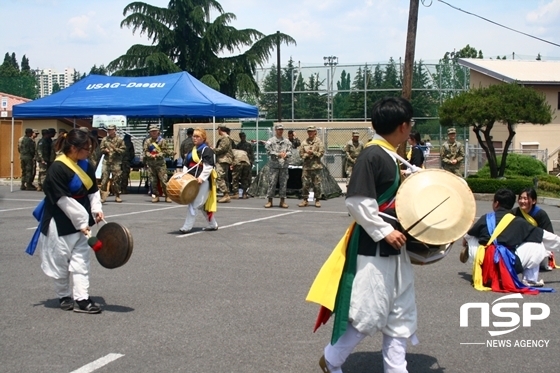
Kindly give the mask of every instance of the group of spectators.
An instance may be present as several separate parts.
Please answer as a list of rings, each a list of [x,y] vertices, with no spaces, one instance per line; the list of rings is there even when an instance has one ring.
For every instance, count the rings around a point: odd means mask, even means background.
[[[47,170],[55,159],[56,153],[53,143],[57,138],[57,132],[54,128],[44,129],[41,132],[42,137],[37,141],[39,131],[36,129],[26,128],[23,136],[18,139],[18,150],[20,157],[21,173],[22,171],[20,190],[42,191],[43,187],[43,182],[45,178]],[[38,177],[38,185],[33,184],[37,174],[37,167],[39,168]],[[67,131],[61,128],[58,133],[59,136]]]

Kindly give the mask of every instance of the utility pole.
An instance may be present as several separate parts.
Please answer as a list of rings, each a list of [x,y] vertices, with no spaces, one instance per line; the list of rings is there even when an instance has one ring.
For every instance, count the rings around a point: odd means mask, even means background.
[[[410,0],[407,39],[406,44],[404,68],[403,80],[402,97],[411,100],[412,88],[412,80],[416,38],[419,3],[420,0]],[[400,145],[398,149],[398,154],[404,157],[405,156],[407,140]]]
[[[281,64],[280,41],[280,33],[281,32],[277,31],[277,98],[278,111],[277,118],[278,122],[282,122],[282,115],[281,94]]]
[[[333,86],[334,74],[336,67],[338,64],[338,57],[334,56],[323,56],[324,62],[324,66],[329,66],[331,71],[327,70],[327,121],[332,123],[333,119],[333,92],[334,94]]]

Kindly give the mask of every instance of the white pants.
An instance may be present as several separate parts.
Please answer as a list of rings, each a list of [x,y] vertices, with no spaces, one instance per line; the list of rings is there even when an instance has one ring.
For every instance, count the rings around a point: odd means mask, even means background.
[[[340,337],[334,345],[329,343],[325,348],[324,353],[325,359],[332,368],[332,373],[343,372],[340,368],[354,349],[367,335],[359,332],[353,327],[351,323],[348,323],[346,332]],[[407,345],[407,338],[396,338],[383,334],[383,345],[382,349],[384,368],[384,373],[407,373],[406,351]]]
[[[87,243],[87,237],[81,232],[59,237],[57,231],[55,219],[51,219],[48,231],[47,236],[41,234],[38,245],[41,249],[41,267],[45,274],[54,279],[55,291],[58,298],[73,296],[74,300],[84,300],[89,298],[89,281],[90,259],[91,249]],[[70,289],[70,275],[72,275],[73,284],[72,291]]]
[[[539,269],[540,264],[545,257],[548,257],[548,253],[545,247],[544,241],[551,247],[555,248],[560,242],[559,237],[550,233],[551,232],[544,231],[547,240],[543,237],[543,243],[536,243],[530,242],[521,244],[516,250],[515,254],[519,257],[523,270],[524,278],[531,281],[538,281]],[[474,263],[474,258],[479,247],[478,238],[467,235],[465,237],[469,247],[469,263]]]
[[[215,228],[219,227],[213,214],[211,219],[209,221],[207,212],[204,209],[204,205],[209,195],[210,190],[208,185],[210,185],[208,179],[200,184],[199,192],[194,200],[191,204],[187,205],[187,214],[183,225],[181,229],[182,230],[188,231],[192,229],[196,220],[196,216],[199,210],[202,212],[208,224],[207,228]]]

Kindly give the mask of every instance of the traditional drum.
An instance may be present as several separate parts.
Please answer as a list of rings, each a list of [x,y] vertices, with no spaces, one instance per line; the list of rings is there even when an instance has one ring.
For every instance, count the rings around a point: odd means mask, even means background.
[[[96,236],[100,243],[100,248],[94,252],[98,261],[103,267],[111,269],[119,267],[125,264],[129,259],[133,250],[133,239],[128,229],[120,224],[113,222],[109,222],[102,226],[99,230]]]
[[[194,201],[198,193],[200,185],[197,180],[193,175],[184,172],[173,174],[167,184],[167,195],[172,201],[182,205],[187,205]]]
[[[475,199],[465,180],[449,172],[438,169],[428,169],[414,173],[406,178],[397,191],[395,211],[398,219],[408,238],[407,243],[407,248],[413,264],[426,264],[435,262],[446,256],[455,240],[463,237],[473,224],[476,211]]]

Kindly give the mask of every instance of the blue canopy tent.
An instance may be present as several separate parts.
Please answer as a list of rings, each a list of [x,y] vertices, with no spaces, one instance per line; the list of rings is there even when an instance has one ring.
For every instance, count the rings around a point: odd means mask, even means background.
[[[140,117],[203,117],[234,118],[254,118],[258,116],[258,108],[225,95],[209,87],[186,72],[172,74],[146,77],[123,77],[90,75],[61,91],[43,98],[14,106],[12,115],[17,118],[80,117],[90,117],[94,115],[122,115]]]
[[[43,98],[14,106],[12,122],[12,143],[14,132],[14,118],[24,119],[28,118],[67,118],[90,117],[94,115],[122,115],[145,118],[154,117],[212,117],[215,124],[215,118],[258,118],[258,111],[257,107],[239,101],[212,89],[186,72],[146,77],[126,77],[90,75],[59,92]],[[12,145],[12,180],[13,178],[13,143]]]

